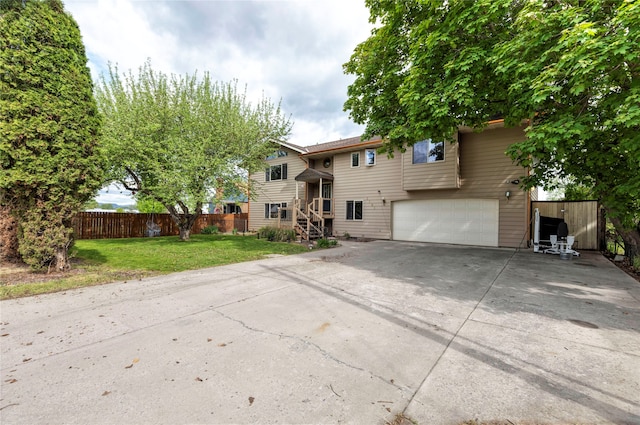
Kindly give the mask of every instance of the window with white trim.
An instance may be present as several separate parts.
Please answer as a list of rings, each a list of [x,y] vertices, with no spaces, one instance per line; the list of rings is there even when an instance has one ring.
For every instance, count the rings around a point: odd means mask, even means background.
[[[413,145],[413,155],[412,162],[413,164],[426,163],[430,163],[444,160],[444,141],[433,142],[430,138],[422,141],[418,142]]]
[[[281,208],[283,209],[287,207],[286,201],[281,203],[265,203],[264,205],[265,219],[277,219],[279,212]],[[281,214],[281,218],[286,220],[287,216],[287,211],[282,209]]]
[[[286,180],[287,178],[287,164],[285,163],[283,164],[275,165],[265,168],[265,181],[269,181]]]
[[[356,201],[350,200],[352,201],[346,201],[346,220],[362,220],[363,216],[363,201]]]
[[[365,152],[365,165],[368,166],[372,166],[376,164],[376,150],[374,149],[366,149]]]
[[[351,167],[355,168],[360,166],[360,152],[353,152],[351,155]]]

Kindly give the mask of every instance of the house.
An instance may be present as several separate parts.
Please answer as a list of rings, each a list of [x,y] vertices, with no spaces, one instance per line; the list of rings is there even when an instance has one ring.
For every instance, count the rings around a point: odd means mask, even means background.
[[[254,192],[249,204],[249,229],[256,230],[264,226],[291,226],[304,239],[312,239],[327,235],[399,240],[501,247],[517,247],[529,239],[530,202],[537,199],[537,191],[524,191],[518,185],[519,179],[529,171],[514,164],[505,153],[508,146],[525,138],[524,127],[508,128],[499,120],[490,122],[481,133],[462,127],[455,136],[456,143],[427,140],[419,142],[404,152],[396,151],[392,158],[376,151],[383,144],[381,139],[362,140],[358,137],[304,147],[286,143],[280,143],[280,149],[267,159],[268,167],[264,172],[251,174]]]
[[[246,197],[234,197],[236,198],[225,199],[217,201],[212,201],[208,202],[207,206],[203,208],[207,211],[202,213],[215,214],[240,214],[248,210],[248,201]]]

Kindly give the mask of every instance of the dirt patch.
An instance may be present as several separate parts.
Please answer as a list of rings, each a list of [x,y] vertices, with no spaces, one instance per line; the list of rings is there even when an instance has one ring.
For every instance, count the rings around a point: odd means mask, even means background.
[[[29,284],[45,283],[51,281],[70,278],[95,273],[89,270],[82,260],[78,259],[70,259],[71,269],[64,272],[57,271],[45,272],[35,272],[26,265],[19,263],[0,263],[0,286],[9,286]],[[105,271],[100,272],[103,277],[102,282],[111,281],[111,282],[132,280],[153,275],[158,273],[123,270]]]
[[[29,283],[40,283],[63,278],[71,276],[71,275],[83,273],[83,270],[73,267],[70,271],[64,272],[55,271],[50,273],[42,272],[34,272],[26,265],[18,263],[5,263],[0,264],[0,285],[13,285]]]
[[[613,261],[615,256],[610,253],[603,253],[603,255],[609,259],[612,263],[632,277],[640,283],[640,269],[634,267],[630,260],[626,257],[621,261]]]
[[[417,425],[417,422],[401,413],[399,413],[390,421],[385,421],[385,425]]]

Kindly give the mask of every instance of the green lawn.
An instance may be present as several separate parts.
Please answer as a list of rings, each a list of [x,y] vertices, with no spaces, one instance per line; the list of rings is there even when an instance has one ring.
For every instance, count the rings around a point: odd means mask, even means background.
[[[134,280],[153,275],[211,267],[260,259],[270,254],[290,255],[308,251],[306,247],[296,243],[279,243],[258,239],[254,236],[226,235],[192,235],[190,241],[181,242],[177,236],[150,238],[84,240],[77,241],[72,251],[74,269],[63,276],[57,276],[53,279],[43,275],[15,276],[4,278],[0,274],[0,299],[14,298],[124,280]]]

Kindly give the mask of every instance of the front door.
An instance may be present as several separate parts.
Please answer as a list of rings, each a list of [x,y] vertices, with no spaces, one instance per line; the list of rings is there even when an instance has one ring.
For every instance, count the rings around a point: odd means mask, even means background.
[[[332,183],[330,182],[327,183],[323,182],[322,187],[322,192],[321,192],[323,200],[323,205],[322,209],[324,214],[332,214],[332,204],[331,206],[332,198]]]

